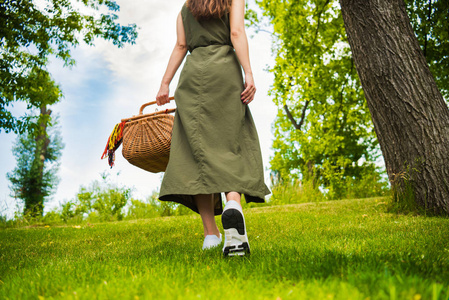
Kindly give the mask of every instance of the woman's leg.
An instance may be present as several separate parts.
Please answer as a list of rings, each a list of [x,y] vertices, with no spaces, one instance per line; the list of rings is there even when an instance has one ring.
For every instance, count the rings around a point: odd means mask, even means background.
[[[241,197],[240,193],[236,192],[229,192],[225,193],[226,195],[226,200],[228,201],[232,200],[236,201],[241,207]]]
[[[215,235],[220,238],[220,233],[214,218],[214,203],[213,194],[203,194],[201,195],[195,195],[194,198],[199,212],[202,219],[204,230],[204,236],[211,235]]]

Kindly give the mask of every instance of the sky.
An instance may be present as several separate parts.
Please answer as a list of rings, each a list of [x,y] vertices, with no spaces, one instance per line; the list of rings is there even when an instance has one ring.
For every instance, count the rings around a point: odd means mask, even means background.
[[[176,39],[176,18],[185,0],[146,1],[142,0],[116,0],[120,6],[119,19],[120,24],[137,23],[139,36],[135,45],[128,45],[120,49],[105,41],[97,40],[94,47],[81,44],[71,52],[77,66],[70,68],[64,67],[61,61],[52,59],[49,69],[54,79],[60,86],[65,97],[57,104],[52,107],[53,113],[59,115],[60,127],[64,146],[59,173],[60,181],[56,192],[46,203],[45,211],[49,211],[74,198],[81,186],[87,186],[95,180],[101,180],[101,173],[106,172],[114,182],[120,185],[133,188],[133,197],[142,200],[159,190],[163,173],[153,174],[131,165],[123,158],[120,147],[116,154],[115,166],[110,170],[106,160],[100,159],[108,138],[116,123],[123,119],[137,114],[141,104],[154,100]],[[271,53],[271,35],[265,32],[256,33],[247,28],[251,63],[257,90],[255,99],[250,106],[259,136],[265,172],[265,181],[269,185],[269,160],[273,153],[271,148],[273,136],[272,127],[277,111],[276,107],[268,93],[273,81],[273,75],[266,70],[275,63]],[[13,133],[5,134],[3,130],[0,134],[0,215],[11,217],[16,209],[16,201],[12,198],[6,174],[14,169],[16,163],[11,151],[16,137]],[[26,106],[18,102],[12,109],[16,115],[22,114]],[[181,66],[170,86],[171,94],[174,94]],[[155,108],[149,107],[144,112],[151,112]],[[249,2],[250,7],[255,9],[255,3]],[[173,103],[166,107],[175,107]]]

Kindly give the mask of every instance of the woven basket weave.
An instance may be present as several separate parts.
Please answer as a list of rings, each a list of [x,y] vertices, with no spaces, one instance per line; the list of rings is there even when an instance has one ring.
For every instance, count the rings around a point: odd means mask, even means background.
[[[174,117],[169,113],[173,113],[176,109],[169,109],[148,114],[143,114],[143,109],[148,106],[157,103],[154,101],[145,104],[140,108],[139,115],[134,117],[121,120],[126,122],[124,129],[122,154],[129,163],[147,171],[154,173],[162,172],[166,170],[169,158],[171,139]],[[170,100],[174,99],[171,96]]]

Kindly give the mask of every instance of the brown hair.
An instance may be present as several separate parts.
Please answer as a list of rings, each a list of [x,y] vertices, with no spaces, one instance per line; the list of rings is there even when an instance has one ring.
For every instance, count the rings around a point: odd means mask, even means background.
[[[231,0],[187,0],[186,4],[195,18],[198,20],[202,20],[214,18],[220,18],[224,16],[229,10],[231,5]]]

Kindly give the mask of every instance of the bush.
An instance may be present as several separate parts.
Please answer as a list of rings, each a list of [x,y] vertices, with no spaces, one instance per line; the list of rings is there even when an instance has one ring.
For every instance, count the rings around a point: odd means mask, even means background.
[[[389,184],[387,178],[382,178],[382,174],[379,170],[369,171],[366,169],[363,170],[361,178],[357,180],[350,178],[347,181],[346,194],[346,198],[362,198],[381,197],[386,196],[390,193],[389,188]]]
[[[154,207],[150,204],[139,200],[133,199],[130,200],[131,204],[129,208],[128,207],[128,212],[125,217],[125,219],[142,219],[155,217],[157,216],[157,212]]]
[[[390,193],[387,180],[382,177],[382,173],[373,165],[366,165],[363,169],[358,179],[348,176],[344,176],[343,172],[338,172],[339,168],[333,168],[329,167],[323,175],[326,180],[326,187],[321,183],[317,182],[316,178],[305,180],[294,179],[288,183],[286,181],[278,183],[272,187],[272,195],[268,204],[276,205],[293,204],[297,203],[314,202],[329,200],[378,197],[386,196]]]
[[[348,160],[339,160],[336,165],[330,165],[327,161],[323,165],[322,173],[325,181],[326,182],[324,192],[328,200],[333,200],[357,198],[365,198],[385,196],[388,192],[388,182],[381,176],[386,171],[382,171],[372,163],[364,163],[360,166],[358,176],[353,176],[345,174],[345,170],[351,162]]]
[[[42,223],[50,225],[59,224],[63,222],[63,221],[60,210],[55,209],[51,211],[46,213],[42,218],[41,221]]]
[[[32,226],[61,224],[65,223],[78,224],[84,222],[95,223],[99,222],[137,219],[194,214],[189,208],[172,202],[158,201],[158,192],[154,192],[144,201],[131,198],[132,190],[124,186],[120,186],[110,181],[104,172],[101,181],[97,180],[93,181],[89,186],[81,186],[75,198],[62,204],[60,208],[54,209],[46,214],[42,217],[37,217],[30,214],[23,214],[21,210],[16,210],[13,220],[7,220],[6,216],[0,215],[0,227],[4,228],[9,227]]]
[[[162,201],[158,200],[158,192],[153,192],[151,196],[148,197],[146,201],[142,201],[134,199],[131,200],[131,204],[129,208],[128,207],[128,212],[125,218],[128,219],[137,219],[158,217],[173,216],[178,216],[182,215],[195,214],[190,209],[184,206],[177,203],[171,202]]]
[[[86,188],[82,187],[76,197],[75,204],[75,216],[86,213],[90,216],[91,215],[100,221],[111,221],[123,219],[123,209],[130,198],[131,192],[129,188],[115,186],[108,184],[105,187],[97,183],[99,182],[94,182],[90,187]]]
[[[154,191],[150,197],[148,197],[147,201],[142,201],[134,199],[131,199],[131,204],[128,209],[125,219],[140,219],[151,218],[160,216],[159,210],[155,198],[157,199],[157,195]]]
[[[291,182],[285,182],[272,187],[272,195],[269,201],[269,204],[276,205],[295,204],[299,203],[314,202],[324,201],[325,197],[318,187],[314,186],[313,181],[311,180],[294,180]]]
[[[124,208],[130,199],[131,197],[131,188],[123,187],[109,181],[107,176],[104,172],[102,175],[102,181],[95,180],[87,187],[81,186],[79,191],[73,200],[69,201],[62,205],[60,217],[64,222],[75,221],[82,221],[86,215],[89,222],[111,221],[122,220],[124,216]]]
[[[4,215],[0,214],[0,228],[5,228],[10,226],[11,225],[9,220],[7,219],[6,215]]]

